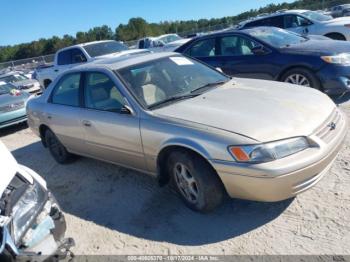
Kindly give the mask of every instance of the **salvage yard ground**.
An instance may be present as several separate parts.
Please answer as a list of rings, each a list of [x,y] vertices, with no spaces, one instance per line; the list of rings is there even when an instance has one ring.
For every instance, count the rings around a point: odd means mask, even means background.
[[[18,161],[36,171],[43,177],[65,211],[68,229],[66,235],[75,239],[77,245],[73,249],[74,254],[155,254],[159,255],[202,254],[222,255],[233,254],[350,254],[350,134],[348,134],[345,144],[332,168],[326,176],[316,187],[292,200],[275,203],[261,203],[238,200],[227,200],[223,206],[211,214],[204,215],[191,212],[168,187],[159,188],[154,180],[146,175],[109,164],[85,158],[81,158],[72,164],[63,166],[56,163],[47,150],[43,148],[39,139],[24,125],[0,131],[0,138],[12,152]],[[337,101],[350,119],[350,95]]]

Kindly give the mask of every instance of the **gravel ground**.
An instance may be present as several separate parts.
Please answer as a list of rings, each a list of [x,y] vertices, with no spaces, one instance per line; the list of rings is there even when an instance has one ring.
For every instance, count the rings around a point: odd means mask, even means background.
[[[49,187],[65,211],[68,228],[67,236],[75,238],[76,244],[72,251],[77,255],[104,254],[154,254],[161,255],[204,254],[208,255],[251,254],[350,254],[350,136],[349,134],[342,150],[329,173],[317,186],[294,199],[276,203],[262,203],[238,200],[227,200],[224,205],[213,213],[205,215],[195,213],[187,209],[176,195],[168,187],[159,188],[153,179],[146,175],[91,159],[81,158],[72,164],[64,166],[56,164],[47,150],[43,148],[39,139],[24,125],[4,130],[0,133],[1,140],[7,145],[19,162],[33,169],[46,179]],[[350,96],[338,100],[350,119]]]

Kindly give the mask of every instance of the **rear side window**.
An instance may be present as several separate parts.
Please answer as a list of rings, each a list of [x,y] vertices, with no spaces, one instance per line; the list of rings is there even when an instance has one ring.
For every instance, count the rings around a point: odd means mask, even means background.
[[[252,22],[247,23],[244,27],[244,28],[248,28],[262,26],[268,26],[268,20],[266,19],[259,19],[261,20],[257,20]]]
[[[123,97],[117,88],[112,80],[106,75],[102,73],[95,72],[93,73],[86,73],[86,78],[84,90],[85,98],[84,98],[86,108],[94,109],[103,111],[116,112],[120,112],[123,106],[124,102]]]
[[[65,50],[67,51],[62,51],[59,53],[58,54],[58,62],[57,60],[58,65],[64,65],[71,64],[71,50]]]
[[[284,23],[283,16],[274,16],[276,17],[271,17],[269,22],[270,26],[279,27],[277,28],[282,28],[284,27]]]
[[[198,41],[191,47],[186,51],[186,54],[190,55],[188,56],[199,57],[206,57],[215,56],[215,38],[210,38],[212,39],[207,39]]]
[[[51,103],[70,106],[78,107],[79,105],[79,91],[81,74],[80,73],[76,73],[74,74],[70,74],[63,77],[58,83],[54,89],[54,90],[51,97]]]

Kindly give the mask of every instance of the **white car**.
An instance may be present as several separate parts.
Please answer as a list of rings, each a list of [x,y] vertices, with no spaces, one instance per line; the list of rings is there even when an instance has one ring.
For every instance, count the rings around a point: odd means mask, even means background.
[[[138,41],[136,47],[140,49],[147,49],[156,52],[171,52],[175,50],[178,47],[184,44],[190,40],[190,39],[186,38],[182,38],[176,34],[166,34],[156,37],[146,37],[139,40]]]
[[[246,21],[240,23],[238,27],[240,29],[262,26],[272,26],[281,28],[304,35],[321,35],[337,40],[350,40],[350,17],[343,17],[334,19],[330,16],[325,15],[318,12],[306,10],[288,10],[271,14],[263,17],[259,17]]]
[[[57,76],[67,70],[84,63],[89,63],[95,61],[99,59],[103,59],[123,56],[127,55],[131,55],[135,53],[146,52],[145,50],[130,50],[123,44],[119,42],[112,40],[107,40],[103,41],[97,41],[85,43],[67,47],[59,50],[55,53],[54,64],[49,66],[38,67],[35,72],[36,78],[40,83],[41,87],[47,88],[50,83],[54,81]]]
[[[18,164],[14,158],[0,140],[0,175],[1,173],[0,185],[0,261],[12,261],[18,258],[23,258],[23,261],[40,261],[54,255],[65,256],[70,248],[74,243],[72,239],[64,239],[66,224],[64,216],[52,193],[48,190],[45,180],[32,170],[24,166]]]
[[[340,5],[332,7],[330,10],[330,14],[334,17],[338,17],[349,16],[350,14],[350,4],[343,4],[345,5]]]

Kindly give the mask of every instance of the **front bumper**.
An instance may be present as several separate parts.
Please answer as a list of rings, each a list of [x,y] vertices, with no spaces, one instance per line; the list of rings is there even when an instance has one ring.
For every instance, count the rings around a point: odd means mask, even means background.
[[[25,108],[22,108],[17,110],[8,112],[0,112],[0,129],[3,128],[13,125],[21,123],[27,121],[26,110]]]
[[[294,155],[281,159],[267,163],[250,165],[224,161],[212,160],[211,163],[216,170],[224,185],[230,197],[257,201],[272,202],[284,200],[295,196],[309,189],[318,183],[328,171],[341,148],[344,139],[347,133],[347,122],[344,115],[340,113],[343,120],[339,122],[337,134],[332,137],[331,141],[324,142],[314,134],[310,136],[310,139],[317,141],[318,147],[308,149]]]
[[[66,229],[66,223],[65,218],[61,210],[54,197],[49,192],[49,198],[46,204],[50,202],[50,207],[45,214],[45,206],[39,214],[35,221],[27,231],[22,239],[22,243],[19,247],[15,245],[10,234],[10,230],[8,227],[4,227],[3,237],[1,246],[8,251],[10,262],[11,260],[30,261],[45,261],[51,257],[64,258],[68,255],[70,247],[74,246],[74,242],[71,238],[66,239],[64,236]],[[54,223],[54,228],[51,228],[47,234],[37,233],[47,230],[45,223],[39,223],[38,217],[45,215]],[[29,243],[31,242],[36,243],[30,246],[25,246],[25,242]],[[37,240],[39,235],[39,241]]]
[[[321,70],[317,72],[317,75],[320,80],[325,93],[329,94],[330,95],[336,95],[345,93],[350,91],[350,66],[343,66],[331,64],[326,64]]]

